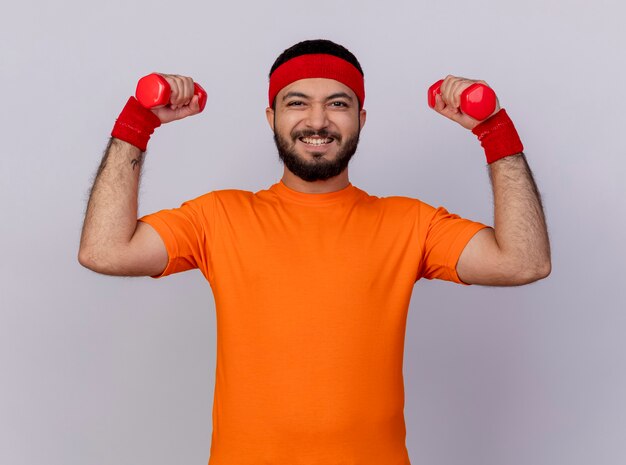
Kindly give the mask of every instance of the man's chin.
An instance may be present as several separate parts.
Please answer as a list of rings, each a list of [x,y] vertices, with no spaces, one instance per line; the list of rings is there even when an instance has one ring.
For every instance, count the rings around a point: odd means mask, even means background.
[[[310,151],[303,154],[298,154],[297,156],[299,160],[303,163],[313,166],[323,163],[332,163],[336,158],[336,154],[330,154],[327,152],[322,152]]]
[[[319,181],[324,181],[337,176],[346,168],[344,166],[334,163],[318,163],[312,162],[289,163],[283,162],[287,169],[300,178],[308,182]]]

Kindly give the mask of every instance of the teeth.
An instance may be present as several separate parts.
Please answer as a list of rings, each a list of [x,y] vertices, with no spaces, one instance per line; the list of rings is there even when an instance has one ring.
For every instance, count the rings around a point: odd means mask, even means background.
[[[324,138],[326,139],[318,138],[301,138],[301,140],[305,143],[318,146],[324,144],[330,143],[332,140],[332,138]]]

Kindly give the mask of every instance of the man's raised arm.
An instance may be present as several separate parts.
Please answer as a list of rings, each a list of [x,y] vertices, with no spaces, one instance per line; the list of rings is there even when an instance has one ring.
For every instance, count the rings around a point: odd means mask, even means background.
[[[156,127],[200,112],[199,96],[194,95],[194,86],[191,78],[174,75],[162,75],[170,85],[171,95],[169,104],[159,108],[145,109],[132,96],[117,120],[110,140],[95,178],[88,203],[81,236],[78,260],[84,266],[99,273],[122,276],[151,276],[160,274],[167,265],[168,257],[165,245],[156,231],[148,224],[137,221],[139,179],[148,139]]]
[[[483,228],[466,245],[458,260],[456,270],[459,277],[464,283],[498,286],[513,286],[527,284],[547,277],[551,271],[551,255],[547,227],[540,196],[524,154],[522,152],[523,147],[512,123],[498,102],[492,116],[481,123],[460,112],[460,96],[464,89],[477,82],[487,85],[484,81],[474,81],[448,75],[441,87],[441,96],[437,96],[434,110],[475,132],[486,151],[494,197],[494,228]]]

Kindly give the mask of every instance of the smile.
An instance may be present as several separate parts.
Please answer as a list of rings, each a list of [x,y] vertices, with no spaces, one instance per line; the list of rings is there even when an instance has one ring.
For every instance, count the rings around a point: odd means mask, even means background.
[[[328,144],[334,141],[334,139],[332,138],[309,137],[302,137],[298,139],[304,143],[309,145],[318,146]]]

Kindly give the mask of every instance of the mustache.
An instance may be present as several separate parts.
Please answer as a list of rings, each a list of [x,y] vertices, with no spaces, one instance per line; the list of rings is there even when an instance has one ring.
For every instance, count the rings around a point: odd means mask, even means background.
[[[303,137],[315,137],[315,136],[323,138],[332,138],[336,140],[340,140],[341,138],[340,134],[323,129],[319,130],[303,130],[295,131],[291,134],[293,139],[297,139]]]

